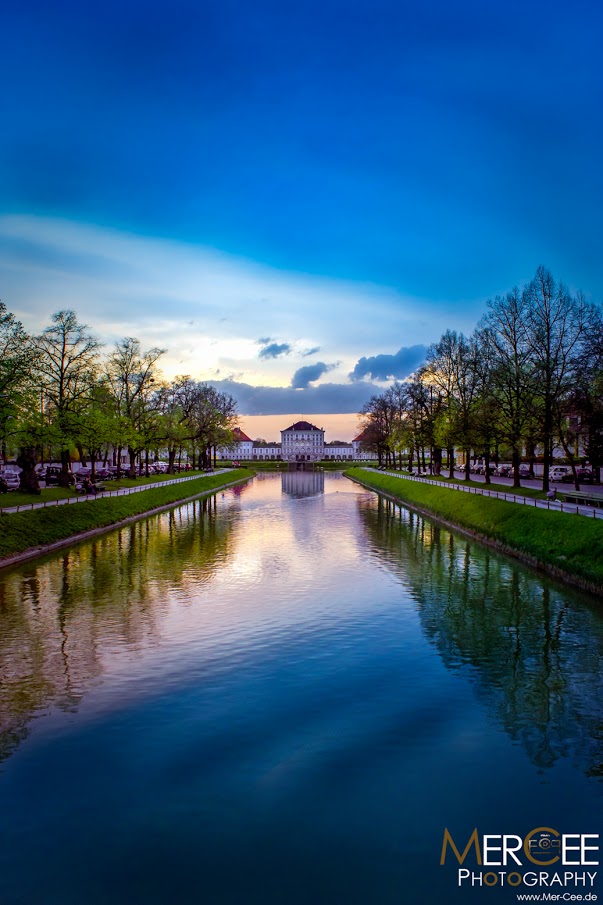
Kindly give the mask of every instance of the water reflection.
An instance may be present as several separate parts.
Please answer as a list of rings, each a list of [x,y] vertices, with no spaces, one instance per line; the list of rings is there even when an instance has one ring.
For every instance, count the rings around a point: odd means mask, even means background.
[[[51,705],[66,711],[77,707],[86,688],[103,674],[105,658],[118,646],[135,652],[160,641],[162,620],[169,605],[169,595],[176,590],[184,596],[192,589],[209,582],[231,557],[233,532],[239,512],[240,488],[233,488],[228,498],[231,502],[227,516],[217,517],[217,497],[204,498],[75,547],[45,562],[35,561],[4,576],[0,584],[0,759],[6,757],[25,736],[30,719]]]
[[[531,761],[543,770],[552,766],[561,758],[570,757],[590,776],[603,776],[602,672],[603,644],[600,613],[589,604],[515,563],[381,498],[377,507],[360,499],[359,510],[374,556],[389,566],[416,600],[423,629],[449,670],[468,669],[479,697],[486,703],[489,714],[527,751]]]
[[[394,574],[416,606],[421,630],[450,672],[467,671],[492,720],[525,749],[533,763],[546,770],[562,758],[572,757],[589,776],[603,774],[601,709],[603,637],[600,615],[575,595],[494,554],[372,494],[361,492],[340,476],[315,471],[259,475],[253,482],[150,518],[5,575],[0,585],[0,758],[6,758],[27,734],[32,717],[51,710],[76,711],[87,690],[111,674],[130,683],[146,650],[164,650],[166,662],[208,651],[214,643],[253,645],[260,635],[266,645],[304,623],[326,638],[366,587],[364,607],[370,611],[373,573],[367,554]]]
[[[437,867],[443,826],[542,827],[589,831],[601,800],[600,666],[603,622],[579,597],[368,493],[336,474],[301,473],[260,475],[245,490],[223,490],[210,500],[188,504],[4,575],[0,585],[0,715],[5,727],[0,786],[0,901],[33,905],[164,905],[167,901],[282,905],[469,901]]]
[[[282,493],[296,498],[309,497],[324,493],[324,471],[288,471],[281,474],[281,483]]]

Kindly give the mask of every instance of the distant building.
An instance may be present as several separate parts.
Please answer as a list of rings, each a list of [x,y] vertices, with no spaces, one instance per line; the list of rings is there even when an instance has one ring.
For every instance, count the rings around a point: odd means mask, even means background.
[[[263,443],[253,442],[252,458],[255,460],[281,460],[281,445],[275,442]]]
[[[306,421],[299,421],[281,432],[281,439],[282,459],[289,462],[302,461],[322,461],[324,454],[324,430],[317,427]]]
[[[352,461],[367,461],[375,458],[374,454],[363,450],[361,446],[362,434],[351,443],[336,441],[325,444],[325,431],[306,421],[300,421],[281,431],[281,443],[252,441],[240,428],[233,429],[233,443],[227,447],[223,447],[218,450],[218,458],[239,461],[251,461],[282,460],[286,462],[317,462],[325,460]]]
[[[220,458],[236,460],[251,460],[253,457],[253,449],[254,443],[240,428],[236,427],[233,431],[233,442],[230,446],[221,448],[219,451]]]
[[[336,460],[340,461],[353,459],[353,448],[352,443],[337,441],[333,441],[325,444],[324,455],[325,460]]]
[[[371,460],[376,458],[376,454],[375,451],[369,451],[364,448],[364,444],[370,443],[370,432],[365,430],[352,440],[352,453],[354,461]]]

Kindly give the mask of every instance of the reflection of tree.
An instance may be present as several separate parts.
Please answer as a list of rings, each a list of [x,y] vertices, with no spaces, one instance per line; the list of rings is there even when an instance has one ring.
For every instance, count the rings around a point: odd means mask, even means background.
[[[107,648],[122,645],[129,647],[158,643],[165,602],[171,589],[203,584],[222,566],[230,551],[238,506],[236,501],[218,516],[216,496],[200,499],[152,518],[138,521],[125,528],[69,549],[61,556],[42,563],[30,563],[8,574],[0,584],[0,759],[8,755],[26,735],[29,719],[50,705],[64,709],[75,709],[90,683],[103,672],[102,655]]]
[[[478,694],[511,737],[523,745],[532,761],[543,769],[552,766],[560,757],[572,757],[591,775],[603,775],[603,723],[601,715],[603,632],[602,619],[584,600],[471,541],[458,537],[409,511],[380,498],[377,509],[360,499],[361,515],[374,550],[411,589],[426,634],[450,670],[468,667]]]

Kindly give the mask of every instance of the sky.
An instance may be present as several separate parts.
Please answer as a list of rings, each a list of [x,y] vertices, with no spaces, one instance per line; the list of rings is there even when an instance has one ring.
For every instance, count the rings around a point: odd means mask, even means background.
[[[350,439],[356,431],[356,414],[371,395],[420,366],[428,346],[448,328],[471,332],[489,299],[529,280],[539,264],[595,302],[603,297],[599,219],[603,204],[603,71],[600,61],[603,5],[593,0],[539,3],[425,0],[335,0],[279,2],[108,0],[103,4],[19,2],[3,8],[3,82],[0,124],[0,297],[33,333],[41,329],[58,308],[73,308],[109,348],[125,334],[162,349],[165,377],[187,373],[234,394],[248,430],[257,416],[341,415],[337,439]]]

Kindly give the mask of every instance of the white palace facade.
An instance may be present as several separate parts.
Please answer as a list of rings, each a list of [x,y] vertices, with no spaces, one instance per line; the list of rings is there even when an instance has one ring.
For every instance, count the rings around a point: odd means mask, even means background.
[[[367,461],[373,459],[374,455],[361,449],[362,435],[358,436],[350,443],[325,443],[325,431],[306,421],[299,421],[281,431],[281,443],[268,443],[253,441],[239,427],[233,430],[233,444],[218,450],[219,458],[237,461],[260,461],[273,460],[291,463],[300,462],[318,462],[326,460],[349,461]]]

